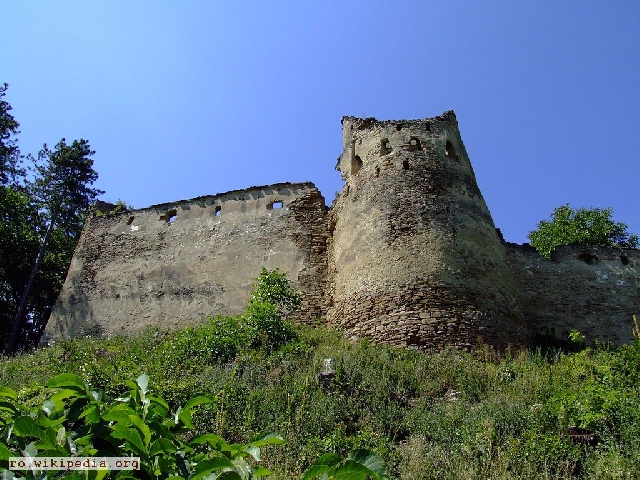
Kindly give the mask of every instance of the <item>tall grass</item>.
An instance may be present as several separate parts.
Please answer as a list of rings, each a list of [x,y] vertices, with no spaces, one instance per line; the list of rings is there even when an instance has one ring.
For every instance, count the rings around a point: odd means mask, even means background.
[[[194,395],[213,394],[218,402],[203,408],[194,420],[197,432],[214,431],[229,441],[247,442],[259,432],[270,431],[280,433],[288,443],[266,450],[263,463],[280,478],[297,478],[321,453],[334,452],[344,456],[353,448],[368,447],[380,453],[393,477],[407,479],[452,478],[640,478],[640,340],[628,347],[588,349],[572,354],[520,351],[498,358],[487,350],[469,354],[452,350],[429,354],[368,343],[346,341],[338,331],[297,327],[297,338],[276,349],[248,349],[232,320],[219,318],[202,327],[173,332],[148,331],[139,337],[104,340],[81,339],[62,341],[33,353],[0,361],[0,384],[16,389],[22,399],[38,405],[46,395],[41,386],[58,373],[73,372],[111,395],[121,393],[123,381],[147,372],[153,388],[175,407]],[[316,381],[326,357],[334,359],[336,375],[329,389]],[[595,439],[591,443],[569,436],[569,427],[580,427]]]

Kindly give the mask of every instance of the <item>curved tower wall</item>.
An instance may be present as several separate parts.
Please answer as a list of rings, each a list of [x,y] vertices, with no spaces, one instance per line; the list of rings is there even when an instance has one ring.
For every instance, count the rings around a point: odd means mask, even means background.
[[[411,121],[381,121],[348,117],[343,118],[343,151],[336,167],[341,173],[345,184],[330,212],[331,239],[328,271],[332,302],[327,316],[330,323],[346,329],[351,336],[424,349],[452,346],[468,348],[481,341],[501,348],[507,345],[522,345],[526,340],[526,331],[517,305],[515,285],[506,260],[505,252],[477,183],[460,135],[454,112],[447,112],[440,117]]]

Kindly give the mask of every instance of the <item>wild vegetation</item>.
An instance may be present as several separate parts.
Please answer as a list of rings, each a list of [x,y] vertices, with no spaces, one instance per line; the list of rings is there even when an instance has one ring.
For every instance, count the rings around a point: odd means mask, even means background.
[[[550,258],[552,250],[561,245],[579,245],[612,246],[632,248],[637,248],[639,243],[638,235],[628,233],[628,227],[625,223],[617,222],[612,219],[613,212],[612,208],[594,208],[590,209],[584,208],[573,209],[567,204],[555,209],[551,215],[551,220],[544,220],[538,223],[538,228],[528,234],[531,245],[535,247],[542,256]]]
[[[416,479],[445,478],[636,478],[640,455],[640,340],[629,346],[586,348],[572,355],[558,351],[511,351],[499,357],[486,347],[471,354],[453,350],[429,353],[345,340],[340,333],[322,328],[292,327],[279,314],[295,293],[287,290],[279,272],[262,271],[260,285],[281,285],[285,292],[265,303],[259,285],[243,316],[212,318],[204,325],[171,332],[151,331],[134,338],[64,340],[35,352],[6,359],[0,364],[0,384],[5,392],[3,441],[8,449],[27,448],[22,442],[36,440],[27,430],[9,431],[7,404],[20,405],[21,416],[34,419],[71,414],[59,391],[101,392],[103,428],[115,439],[127,440],[123,428],[134,429],[135,424],[116,427],[121,421],[111,413],[119,408],[130,409],[141,418],[141,396],[151,399],[148,408],[157,411],[160,424],[167,421],[174,437],[153,447],[157,458],[163,448],[185,452],[203,461],[224,457],[217,465],[240,458],[259,473],[252,447],[262,448],[260,468],[274,472],[270,478],[315,478],[366,478],[339,476],[339,468],[370,467],[371,478],[383,478],[384,467],[390,478]],[[159,442],[153,427],[144,441],[131,451],[152,464],[151,446]],[[178,467],[172,452],[166,470],[152,468],[138,478],[168,478]],[[330,383],[317,381],[326,358],[333,359],[335,375]],[[174,414],[181,407],[188,422],[176,423]],[[78,378],[58,375],[74,372]]]
[[[0,468],[6,468],[9,455],[139,455],[143,468],[133,478],[255,478],[272,472],[272,478],[404,478],[634,478],[640,475],[640,331],[635,323],[636,342],[630,346],[584,348],[580,331],[570,334],[578,352],[546,351],[509,351],[500,356],[481,346],[472,354],[451,350],[433,354],[346,340],[337,332],[322,328],[294,327],[285,319],[301,300],[282,273],[263,270],[245,312],[237,317],[211,317],[205,325],[171,332],[150,330],[138,337],[66,340],[31,353],[20,354],[0,361]],[[27,176],[17,142],[18,124],[5,100],[7,84],[0,86],[0,338],[8,353],[35,346],[59,291],[88,210],[100,191],[90,187],[97,178],[88,141],[59,142],[52,151],[45,145],[37,157],[27,156],[34,174]],[[611,209],[573,210],[567,205],[560,207],[530,235],[531,243],[546,257],[561,243],[637,247],[639,237],[628,234],[626,225],[613,221]],[[317,378],[328,358],[336,369],[326,382]],[[97,473],[68,475],[73,478],[116,478],[116,474]]]
[[[103,191],[90,187],[99,177],[93,168],[92,151],[88,141],[81,139],[68,143],[63,137],[52,150],[45,143],[36,157],[21,154],[18,144],[19,124],[11,113],[12,107],[4,98],[8,89],[8,84],[0,84],[0,344],[7,353],[36,345],[44,328],[62,285],[89,208]],[[29,171],[24,167],[25,159]]]

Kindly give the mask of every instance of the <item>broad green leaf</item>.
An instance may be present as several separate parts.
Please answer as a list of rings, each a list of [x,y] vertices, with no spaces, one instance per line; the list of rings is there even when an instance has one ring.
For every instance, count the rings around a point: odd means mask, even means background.
[[[101,420],[100,411],[97,405],[93,404],[89,404],[84,408],[78,418],[86,418],[86,423],[92,424],[99,423]]]
[[[227,446],[226,442],[221,436],[213,434],[204,434],[199,436],[192,440],[191,440],[190,444],[206,444],[210,445],[213,449],[221,452],[223,448]]]
[[[252,476],[256,478],[259,477],[268,476],[273,475],[271,471],[261,466],[257,466],[254,470],[253,469]]]
[[[84,396],[83,392],[73,389],[64,388],[55,393],[50,399],[52,401],[56,403],[56,410],[62,409],[64,404],[63,401],[69,398],[80,397]]]
[[[333,453],[327,453],[318,458],[310,468],[305,473],[302,480],[310,480],[318,477],[326,472],[332,467],[338,464],[342,461],[341,457]]]
[[[107,421],[114,421],[123,422],[127,424],[130,424],[129,416],[137,414],[134,410],[127,405],[123,404],[117,404],[102,415],[103,419]]]
[[[143,443],[139,433],[137,429],[129,428],[125,432],[125,436],[124,438],[126,441],[134,451],[142,455],[146,455],[147,451]]]
[[[107,470],[97,470],[89,472],[90,478],[90,480],[101,480],[105,478],[109,473],[109,471]]]
[[[242,458],[234,458],[232,461],[235,467],[236,472],[238,472],[242,478],[250,478],[251,474],[251,468],[247,462]]]
[[[47,382],[46,386],[52,388],[64,388],[77,391],[81,393],[87,394],[86,393],[88,389],[82,379],[76,375],[68,373],[65,373],[58,375]]]
[[[314,465],[309,468],[304,474],[301,480],[311,480],[315,479],[324,474],[332,467],[325,465]]]
[[[6,387],[2,386],[1,388],[0,386],[0,397],[3,397],[8,398],[13,400],[17,400],[17,395],[16,391],[8,387]]]
[[[43,432],[35,421],[30,416],[26,416],[22,415],[24,416],[17,417],[14,422],[13,431],[17,435],[23,437],[33,437],[40,438],[43,436]]]
[[[129,471],[122,471],[118,473],[117,473],[115,478],[118,480],[137,480],[137,478]]]
[[[207,395],[197,396],[191,399],[183,406],[182,410],[190,410],[199,405],[206,404],[214,403],[215,401],[214,397]]]
[[[261,447],[267,445],[280,445],[285,443],[284,438],[280,435],[272,433],[266,433],[260,435],[256,437],[251,441],[249,445],[257,447]]]
[[[340,465],[335,469],[330,477],[333,480],[366,480],[371,477],[375,480],[387,478],[379,475],[365,466],[353,460],[346,460],[344,464]]]
[[[111,437],[115,439],[126,439],[127,434],[129,430],[129,425],[120,422],[110,425],[109,427],[111,430]]]
[[[18,411],[18,407],[12,403],[8,402],[0,401],[0,410],[5,411],[12,412],[10,413],[15,413]]]
[[[192,421],[192,413],[193,413],[191,409],[181,409],[177,414],[178,423],[177,421],[176,424],[182,423],[184,427],[189,429],[194,428]]]
[[[148,450],[149,445],[151,438],[151,432],[148,426],[144,422],[141,418],[136,415],[129,415],[130,423],[135,426],[143,436],[144,443],[145,447],[145,451]]]
[[[333,453],[326,453],[316,460],[312,465],[320,465],[333,466],[341,462],[342,458],[338,455]]]
[[[164,410],[168,412],[169,410],[169,406],[165,400],[161,397],[157,395],[148,395],[147,397],[151,402],[160,406],[163,407]]]
[[[178,450],[173,443],[169,440],[165,438],[160,438],[151,443],[149,451],[149,456],[152,456],[160,454],[174,453]]]
[[[10,456],[15,456],[7,447],[4,443],[0,443],[0,460],[8,460]]]
[[[384,476],[386,475],[386,471],[384,464],[382,460],[376,453],[366,449],[358,449],[351,452],[347,458],[348,460],[352,460],[364,466],[379,475]]]
[[[245,446],[241,444],[236,443],[232,444],[227,444],[224,448],[223,446],[222,452],[228,457],[233,459],[236,458],[240,458],[244,457],[247,453],[245,450]]]
[[[235,472],[235,467],[226,457],[215,457],[200,462],[196,465],[194,474],[191,478],[191,480],[197,480],[202,479],[213,473],[221,473],[230,471]],[[238,479],[242,478],[236,473]]]

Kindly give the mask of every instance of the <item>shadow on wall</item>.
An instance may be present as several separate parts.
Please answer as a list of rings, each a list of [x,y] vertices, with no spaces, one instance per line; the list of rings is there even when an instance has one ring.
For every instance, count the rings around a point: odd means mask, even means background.
[[[523,314],[532,332],[534,345],[544,348],[559,348],[571,351],[579,347],[570,338],[571,332],[576,331],[585,336],[585,344],[596,343],[619,345],[633,342],[633,315],[640,313],[640,251],[626,248],[587,246],[560,246],[553,251],[551,259],[543,258],[532,246],[506,243],[507,256],[516,281],[519,299]]]
[[[61,294],[54,308],[59,312],[58,319],[66,319],[66,322],[56,321],[53,325],[48,325],[40,340],[40,345],[43,346],[52,343],[57,340],[66,338],[87,337],[102,337],[104,333],[103,329],[96,320],[95,315],[88,296],[84,293],[79,279],[73,279],[68,288],[70,290],[66,296]]]

